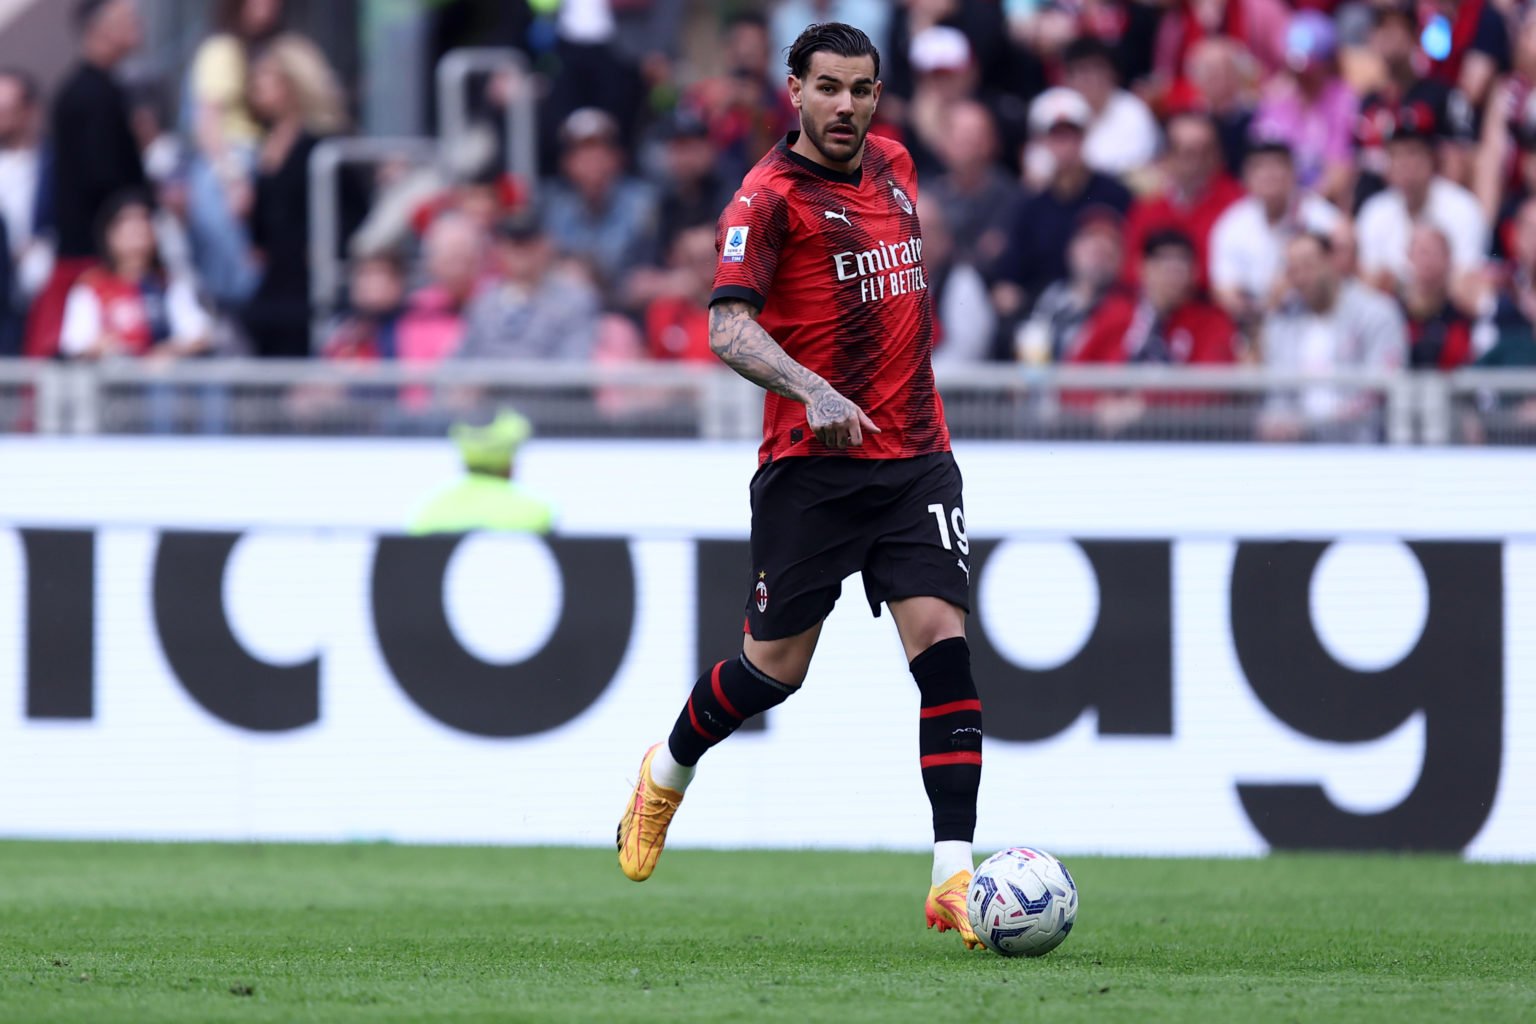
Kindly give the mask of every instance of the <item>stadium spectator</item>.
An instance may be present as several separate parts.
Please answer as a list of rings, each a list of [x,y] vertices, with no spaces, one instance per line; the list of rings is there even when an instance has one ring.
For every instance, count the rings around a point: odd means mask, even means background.
[[[74,7],[74,22],[80,41],[80,63],[60,87],[53,105],[49,130],[52,204],[56,231],[56,259],[50,278],[34,302],[27,327],[26,354],[37,357],[51,356],[57,349],[65,302],[72,284],[95,262],[97,224],[109,201],[126,190],[144,190],[147,184],[140,155],[130,126],[128,97],[113,72],[142,45],[142,29],[134,0],[79,0]]]
[[[1290,145],[1295,169],[1300,185],[1333,200],[1346,199],[1353,182],[1353,132],[1359,104],[1358,97],[1338,75],[1336,55],[1337,41],[1332,19],[1316,11],[1304,10],[1293,15],[1285,32],[1287,64],[1291,73],[1274,77],[1267,88],[1255,119],[1254,131]]]
[[[552,81],[539,106],[544,113],[544,152],[559,153],[558,138],[574,113],[589,108],[604,112],[610,119],[616,144],[628,149],[635,141],[647,94],[637,66],[616,45],[617,25],[611,0],[565,0],[553,5],[556,34]]]
[[[1356,279],[1339,277],[1332,255],[1333,244],[1321,235],[1303,234],[1290,241],[1286,256],[1286,278],[1290,289],[1280,308],[1265,322],[1261,349],[1265,367],[1288,374],[1326,375],[1341,370],[1392,371],[1406,362],[1407,334],[1402,316],[1394,302]],[[1265,406],[1258,425],[1259,437],[1272,441],[1317,440],[1346,441],[1380,440],[1381,427],[1378,402],[1372,395],[1318,384],[1275,394]]]
[[[1067,88],[1055,88],[1039,96],[1031,107],[1030,122],[1034,140],[1026,164],[1043,164],[1045,172],[1038,189],[1018,204],[1010,227],[1007,247],[998,265],[994,300],[1002,317],[1019,316],[1047,285],[1067,275],[1066,246],[1080,214],[1092,207],[1107,207],[1123,214],[1131,207],[1131,194],[1121,183],[1088,167],[1084,159],[1084,137],[1092,113],[1083,97]]]
[[[1373,25],[1369,37],[1369,52],[1378,64],[1374,87],[1365,92],[1356,126],[1357,178],[1351,207],[1356,211],[1377,192],[1385,189],[1388,164],[1387,143],[1400,111],[1408,108],[1421,112],[1415,117],[1433,127],[1434,143],[1443,162],[1465,140],[1473,136],[1470,105],[1445,82],[1421,75],[1420,62],[1424,59],[1419,43],[1417,7],[1403,2],[1386,2],[1373,7]]]
[[[347,312],[331,329],[322,350],[324,357],[332,359],[375,360],[394,360],[400,357],[399,325],[403,314],[406,291],[404,262],[396,253],[385,251],[356,258],[350,267]]]
[[[1472,188],[1494,228],[1492,251],[1497,257],[1508,251],[1508,235],[1514,215],[1526,196],[1536,193],[1536,11],[1527,11],[1521,23],[1513,72],[1499,80],[1483,121],[1482,134],[1472,177]]]
[[[1246,77],[1244,65],[1252,59],[1236,42],[1223,37],[1210,37],[1202,40],[1190,49],[1186,64],[1187,74],[1195,99],[1192,105],[1208,113],[1217,127],[1227,172],[1235,177],[1242,175],[1255,108]]]
[[[38,90],[34,77],[18,69],[0,69],[0,227],[5,243],[0,253],[0,271],[5,279],[0,284],[0,356],[19,354],[22,340],[21,333],[30,299],[45,281],[52,249],[35,233],[40,184],[41,158],[38,136]],[[29,275],[24,268],[41,264],[42,272]]]
[[[1069,275],[1048,286],[1034,304],[1028,320],[1019,328],[1014,340],[1015,355],[1021,361],[1034,365],[1065,362],[1076,350],[1084,325],[1117,286],[1121,273],[1123,258],[1122,215],[1109,207],[1091,207],[1080,215],[1068,251]]]
[[[1127,363],[1177,365],[1233,363],[1236,354],[1234,324],[1220,309],[1198,297],[1196,286],[1197,251],[1191,238],[1175,229],[1164,229],[1148,235],[1142,244],[1142,273],[1138,291],[1109,295],[1085,324],[1078,344],[1069,354],[1070,363]]]
[[[699,223],[678,231],[670,251],[665,282],[654,299],[647,305],[643,318],[645,351],[650,358],[665,361],[684,361],[712,364],[718,361],[708,345],[708,305],[717,261],[714,223]]]
[[[919,70],[914,61],[923,51],[917,44],[920,37],[932,37],[931,28],[944,28],[959,32],[966,42],[967,63],[974,72],[975,88],[988,93],[1013,79],[1013,71],[1007,65],[1018,60],[1018,55],[1010,54],[1003,12],[994,0],[905,0],[892,5],[890,41],[881,66],[881,75],[886,95],[892,99],[910,99]]]
[[[1161,190],[1138,200],[1132,207],[1127,221],[1127,279],[1133,281],[1139,272],[1139,257],[1146,239],[1156,232],[1176,230],[1189,237],[1196,249],[1196,285],[1203,288],[1207,281],[1209,235],[1217,219],[1244,194],[1241,186],[1225,173],[1216,125],[1208,113],[1182,112],[1170,118],[1167,125],[1168,150],[1163,163],[1166,182]]]
[[[724,39],[725,74],[699,82],[689,90],[684,105],[698,110],[710,126],[711,138],[718,153],[717,174],[728,184],[739,180],[787,131],[798,125],[796,112],[789,100],[782,63],[773,60],[767,19],[759,13],[744,10],[727,20]]]
[[[516,218],[499,225],[494,244],[500,275],[480,292],[465,310],[466,325],[459,353],[464,358],[586,361],[592,357],[601,307],[598,293],[579,276],[554,264],[548,240],[534,218]]]
[[[547,534],[553,529],[556,516],[554,505],[514,482],[517,454],[532,434],[532,425],[526,418],[512,410],[501,410],[490,424],[456,423],[449,432],[460,453],[466,474],[461,481],[433,495],[413,518],[407,531],[415,535],[468,532],[481,530],[539,534]]]
[[[921,176],[935,175],[941,171],[941,154],[951,112],[956,106],[975,94],[979,84],[979,72],[969,40],[959,28],[936,24],[914,35],[910,45],[910,63],[914,78],[910,99],[905,108],[905,143]]]
[[[1228,37],[1246,48],[1266,75],[1277,72],[1285,66],[1285,30],[1289,11],[1281,0],[1170,0],[1154,31],[1155,45],[1151,78],[1153,89],[1164,97],[1166,110],[1176,110],[1185,106],[1190,84],[1179,77],[1186,67],[1190,51],[1202,41],[1214,37]]]
[[[1063,52],[1064,84],[1086,99],[1091,113],[1083,148],[1085,160],[1089,167],[1106,175],[1123,176],[1144,169],[1156,154],[1158,143],[1157,123],[1146,104],[1136,96],[1120,87],[1112,49],[1095,39],[1080,38],[1068,45]]]
[[[714,222],[733,194],[730,184],[718,171],[715,152],[707,124],[691,110],[678,109],[663,126],[666,140],[661,180],[655,183],[660,194],[659,213],[658,253],[664,256],[671,251],[676,236],[691,225]]]
[[[103,211],[100,232],[100,262],[79,277],[68,294],[59,345],[62,356],[79,359],[141,357],[172,358],[199,355],[208,351],[212,330],[212,322],[200,305],[191,281],[169,274],[159,259],[150,201],[146,193],[132,191],[110,201]]]
[[[1431,224],[1419,224],[1413,229],[1409,250],[1409,277],[1399,285],[1397,298],[1407,326],[1409,349],[1409,365],[1416,369],[1450,370],[1470,362],[1473,357],[1472,319],[1452,297],[1450,251],[1445,235]]]
[[[427,281],[410,295],[398,329],[399,359],[421,363],[435,363],[459,351],[465,332],[468,309],[484,283],[486,239],[473,220],[463,214],[451,212],[439,217],[428,230],[423,242],[424,258]]]
[[[1511,65],[1511,44],[1504,12],[1495,0],[1429,0],[1419,6],[1421,47],[1430,59],[1429,75],[1462,93],[1474,110],[1481,110],[1497,75],[1508,71]]]
[[[956,249],[954,235],[941,210],[930,198],[920,202],[918,211],[923,228],[923,259],[927,285],[937,322],[933,358],[934,365],[981,362],[991,357],[996,331],[996,316],[992,307],[985,278],[974,265],[962,259]]]
[[[1389,138],[1388,188],[1369,199],[1360,210],[1357,227],[1361,273],[1366,281],[1389,293],[1408,276],[1408,248],[1413,225],[1423,220],[1438,227],[1450,241],[1453,270],[1459,279],[1481,267],[1487,248],[1489,232],[1487,220],[1473,195],[1464,188],[1436,174],[1435,134],[1427,108],[1412,106],[1399,111]]]
[[[321,137],[343,129],[345,119],[340,88],[320,49],[301,35],[285,34],[274,40],[252,66],[249,98],[252,111],[265,129],[257,159],[257,172],[250,212],[250,236],[261,257],[261,277],[240,318],[257,355],[263,357],[302,357],[310,355],[309,158]]]
[[[991,112],[982,103],[967,100],[950,108],[939,152],[945,171],[928,184],[925,195],[941,213],[951,232],[958,260],[988,272],[1007,246],[1007,225],[1022,194],[1018,184],[999,167],[997,133]]]
[[[647,263],[655,249],[656,203],[652,190],[642,182],[626,175],[617,126],[612,117],[596,108],[584,108],[572,113],[561,130],[563,180],[552,183],[547,191],[543,213],[543,227],[561,255],[583,259],[596,269],[605,288],[618,289],[629,271]]]
[[[1284,141],[1271,138],[1259,140],[1249,149],[1244,174],[1248,195],[1228,208],[1215,223],[1211,232],[1209,273],[1212,297],[1246,333],[1256,328],[1262,316],[1276,306],[1284,286],[1285,247],[1296,233],[1331,234],[1342,216],[1336,208],[1316,194],[1298,187],[1291,150]]]
[[[214,13],[214,31],[194,52],[183,87],[182,132],[193,143],[187,170],[187,220],[198,275],[202,286],[220,307],[237,308],[248,300],[260,277],[245,217],[251,204],[251,185],[262,130],[246,99],[252,53],[281,30],[284,10],[283,0],[221,0]]]
[[[1536,198],[1526,199],[1516,212],[1510,234],[1509,258],[1501,269],[1494,291],[1485,304],[1491,308],[1491,324],[1495,331],[1494,345],[1478,359],[1479,365],[1502,367],[1536,367]]]

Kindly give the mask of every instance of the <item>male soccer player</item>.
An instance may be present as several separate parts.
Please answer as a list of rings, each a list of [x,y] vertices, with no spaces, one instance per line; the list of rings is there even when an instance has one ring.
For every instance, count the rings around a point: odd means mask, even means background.
[[[981,712],[963,629],[969,606],[969,567],[961,484],[930,363],[935,321],[925,276],[914,164],[902,145],[867,134],[881,91],[878,53],[865,33],[843,23],[810,25],[790,49],[788,87],[802,124],[751,170],[719,220],[717,273],[710,308],[710,347],[730,367],[767,390],[763,439],[752,487],[751,557],[743,652],[701,675],[667,740],[649,748],[617,833],[620,865],[628,877],[643,882],[655,868],[669,826],[702,755],[751,717],[784,702],[804,681],[824,621],[848,576],[859,571],[873,614],[889,606],[920,693],[919,760],[934,826],[934,868],[925,910],[929,927],[957,930],[969,949],[978,945],[965,913],[981,760]]]

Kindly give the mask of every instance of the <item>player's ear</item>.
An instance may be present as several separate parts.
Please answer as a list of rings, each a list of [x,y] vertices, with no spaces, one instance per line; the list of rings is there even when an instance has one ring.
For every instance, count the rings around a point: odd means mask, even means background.
[[[883,92],[883,80],[876,80],[872,92],[873,108],[878,108],[878,103]]]
[[[787,76],[787,86],[792,103],[795,108],[799,109],[801,105],[801,92],[803,84],[797,76],[791,74]]]

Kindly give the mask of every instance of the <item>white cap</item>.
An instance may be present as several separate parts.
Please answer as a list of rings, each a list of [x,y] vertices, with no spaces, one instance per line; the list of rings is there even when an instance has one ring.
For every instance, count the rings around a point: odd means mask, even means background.
[[[911,39],[908,59],[917,73],[930,73],[936,71],[958,71],[967,68],[971,64],[972,52],[969,40],[961,30],[950,26],[937,25],[924,29]]]
[[[1092,121],[1092,110],[1087,100],[1077,91],[1064,87],[1053,87],[1040,94],[1031,105],[1029,116],[1031,134],[1043,134],[1059,124],[1066,123],[1085,130]]]

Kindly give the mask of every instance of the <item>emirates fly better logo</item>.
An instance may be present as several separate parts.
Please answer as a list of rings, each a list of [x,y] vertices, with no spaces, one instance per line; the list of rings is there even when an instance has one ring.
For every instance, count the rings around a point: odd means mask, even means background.
[[[832,258],[838,283],[859,280],[862,302],[866,303],[925,290],[927,286],[922,260],[923,239],[915,235],[905,241],[894,243],[878,242],[875,248],[862,251],[848,251],[835,254]]]

